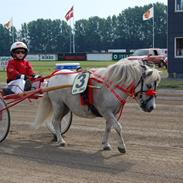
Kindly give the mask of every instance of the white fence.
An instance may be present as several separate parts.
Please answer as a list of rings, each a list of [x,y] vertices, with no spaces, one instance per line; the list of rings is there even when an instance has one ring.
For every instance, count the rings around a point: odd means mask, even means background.
[[[90,61],[111,61],[112,59],[112,54],[110,53],[98,53],[94,54],[87,54],[87,60]]]
[[[44,60],[48,61],[51,60],[49,61],[54,60],[58,60],[58,58],[57,54],[28,54],[26,58],[26,59],[31,61],[32,60],[38,61],[42,60],[40,61]]]

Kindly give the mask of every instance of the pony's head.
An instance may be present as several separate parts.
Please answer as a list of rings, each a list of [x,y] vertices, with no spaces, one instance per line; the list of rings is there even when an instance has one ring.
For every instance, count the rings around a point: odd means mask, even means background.
[[[158,70],[154,68],[152,68],[146,65],[142,62],[138,60],[134,61],[133,61],[125,59],[123,61],[119,62],[108,67],[105,71],[105,73],[102,69],[100,75],[103,72],[103,77],[112,82],[120,86],[126,86],[126,88],[132,88],[127,94],[134,96],[143,111],[150,112],[156,107],[155,103],[156,93],[156,89],[157,85],[160,80],[160,75]]]
[[[156,89],[158,84],[160,80],[160,75],[158,70],[154,68],[151,68],[145,65],[141,65],[142,70],[142,74],[140,78],[138,83],[136,85],[134,93],[135,93],[134,95],[136,99],[136,100],[140,106],[142,110],[146,112],[150,112],[157,107],[155,102],[156,96]]]

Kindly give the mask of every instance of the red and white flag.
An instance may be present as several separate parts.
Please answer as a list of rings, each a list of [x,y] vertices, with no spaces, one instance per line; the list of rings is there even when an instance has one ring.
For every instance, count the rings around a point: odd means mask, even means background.
[[[67,21],[70,20],[73,16],[74,18],[74,7],[72,6],[70,10],[66,13],[65,18]]]
[[[12,18],[4,24],[4,26],[6,29],[10,29],[13,25],[13,19]]]
[[[149,19],[153,18],[154,14],[154,10],[153,7],[149,9],[143,14],[143,18],[144,22],[145,20],[149,20]]]

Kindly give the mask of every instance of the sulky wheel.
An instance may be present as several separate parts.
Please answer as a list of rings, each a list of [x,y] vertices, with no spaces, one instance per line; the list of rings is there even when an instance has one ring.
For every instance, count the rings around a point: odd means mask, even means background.
[[[9,132],[10,126],[10,115],[9,110],[6,105],[5,100],[4,102],[3,98],[0,98],[0,142],[2,142],[7,136]]]
[[[69,129],[71,125],[72,121],[72,116],[73,116],[72,112],[70,112],[62,118],[61,123],[61,133],[62,135],[66,133]],[[53,126],[51,122],[49,122],[48,121],[47,126],[50,132],[54,135],[56,134]]]

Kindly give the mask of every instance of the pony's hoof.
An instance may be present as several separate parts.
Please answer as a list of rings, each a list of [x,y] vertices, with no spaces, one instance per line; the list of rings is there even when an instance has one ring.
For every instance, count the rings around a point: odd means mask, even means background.
[[[118,147],[119,152],[124,154],[125,152],[126,154],[126,149],[124,148]]]
[[[66,146],[66,143],[64,142],[56,142],[55,146],[60,147],[61,146],[62,147]]]
[[[57,140],[57,139],[56,135],[53,135],[53,139],[52,137],[51,142],[56,142]]]
[[[66,143],[60,143],[61,148],[62,147],[65,147],[66,145]]]
[[[112,149],[110,145],[106,145],[108,146],[104,146],[103,149],[105,151],[110,151]]]

